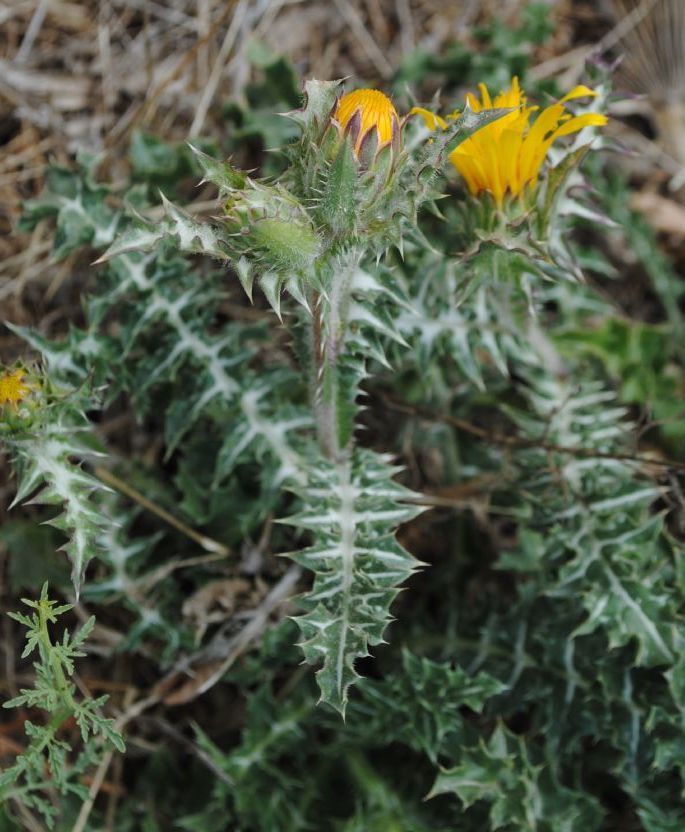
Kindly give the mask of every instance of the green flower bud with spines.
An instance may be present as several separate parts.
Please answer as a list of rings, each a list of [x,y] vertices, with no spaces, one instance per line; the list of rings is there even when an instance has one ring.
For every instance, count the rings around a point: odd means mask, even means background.
[[[236,248],[251,259],[262,261],[271,268],[304,271],[310,269],[320,250],[320,240],[305,209],[297,199],[281,186],[270,186],[248,180],[244,188],[234,193],[225,206],[227,228]]]

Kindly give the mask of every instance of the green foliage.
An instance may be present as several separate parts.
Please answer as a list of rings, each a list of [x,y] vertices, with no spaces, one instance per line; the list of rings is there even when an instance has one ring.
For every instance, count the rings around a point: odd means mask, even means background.
[[[601,362],[610,378],[619,386],[623,403],[647,407],[650,416],[661,434],[680,448],[683,440],[682,409],[680,401],[680,376],[677,357],[678,341],[673,339],[673,332],[669,326],[611,318],[592,328],[570,325],[559,336],[558,343],[562,351],[583,352]]]
[[[630,207],[628,182],[616,172],[608,177],[602,200],[607,213],[620,229],[624,239],[629,242],[632,251],[646,272],[651,288],[661,304],[664,313],[676,336],[681,336],[684,323],[680,302],[685,294],[685,290],[669,259],[658,247],[655,233],[643,217]]]
[[[462,753],[460,765],[441,771],[437,778],[430,796],[448,793],[456,793],[466,809],[481,801],[489,803],[489,828],[493,829],[554,831],[563,830],[573,831],[597,827],[601,814],[594,801],[560,785],[551,775],[549,766],[531,759],[525,740],[512,734],[499,725],[486,743],[482,741],[477,747],[465,749]]]
[[[46,578],[50,584],[62,591],[69,585],[69,570],[62,561],[55,559],[54,552],[59,546],[59,534],[47,525],[37,525],[32,521],[24,519],[15,519],[4,523],[0,531],[0,540],[9,552],[8,574],[10,590],[18,596],[22,591],[39,592],[42,584]]]
[[[49,798],[49,791],[55,787],[63,796],[74,795],[82,800],[87,796],[87,788],[78,780],[84,771],[98,762],[109,745],[122,753],[125,749],[123,739],[114,726],[114,720],[103,717],[100,710],[109,697],[105,696],[94,699],[77,697],[75,684],[69,679],[74,673],[74,660],[86,655],[82,649],[96,622],[92,616],[73,637],[65,629],[61,639],[52,639],[49,625],[54,625],[60,616],[72,609],[72,605],[62,604],[48,598],[47,582],[43,587],[38,602],[26,598],[24,602],[33,612],[29,615],[11,612],[9,616],[28,629],[22,659],[37,653],[35,664],[36,679],[34,687],[21,690],[19,695],[3,703],[4,708],[41,709],[49,715],[49,722],[38,725],[26,720],[24,725],[29,744],[15,764],[0,774],[0,800],[19,798],[24,806],[38,810],[50,829],[54,827],[58,812]],[[78,727],[84,745],[77,757],[70,759],[70,744],[59,733],[68,719],[73,719]]]
[[[148,191],[158,188],[169,194],[175,194],[179,186],[190,178],[192,182],[200,171],[191,148],[185,143],[174,145],[165,142],[154,136],[136,129],[132,134],[130,145],[131,178],[133,182],[138,182]],[[200,141],[199,146],[206,150],[213,149],[215,145]]]
[[[368,655],[368,647],[382,643],[391,604],[398,592],[397,588],[413,572],[415,560],[394,540],[394,528],[416,514],[412,507],[399,504],[413,495],[391,479],[395,470],[385,459],[368,451],[355,451],[350,458],[333,463],[321,460],[315,468],[309,468],[306,487],[297,490],[305,509],[288,518],[288,523],[313,534],[314,545],[290,556],[316,575],[312,590],[304,600],[309,611],[297,619],[304,638],[301,646],[308,663],[323,666],[317,673],[322,698],[344,714],[350,686],[358,676],[354,667],[355,658]]]
[[[14,418],[6,419],[0,432],[0,436],[13,455],[19,482],[13,506],[33,495],[30,503],[60,507],[63,512],[45,521],[65,534],[69,538],[62,547],[72,564],[72,582],[78,597],[86,566],[90,559],[97,554],[96,536],[101,525],[101,517],[92,497],[93,492],[102,488],[101,484],[84,470],[80,464],[73,460],[101,453],[88,436],[90,425],[83,410],[91,403],[82,391],[52,392],[48,379],[33,396],[30,404],[22,405]]]
[[[119,217],[108,205],[105,198],[109,192],[108,187],[95,182],[96,158],[83,155],[78,158],[83,171],[83,177],[74,177],[72,171],[59,167],[51,167],[47,175],[47,193],[36,201],[27,201],[19,228],[27,230],[33,229],[41,219],[48,217],[57,219],[54,242],[54,257],[59,260],[85,245],[97,248],[110,244],[117,231]]]
[[[461,740],[467,724],[461,715],[464,709],[481,712],[490,698],[503,693],[508,688],[505,684],[483,672],[472,675],[459,666],[453,667],[448,662],[436,662],[403,650],[401,658],[401,671],[386,681],[374,682],[367,680],[361,684],[361,698],[355,705],[355,724],[366,733],[371,723],[373,730],[365,735],[382,744],[385,737],[391,736],[396,740],[425,755],[434,763],[447,751],[450,745]]]
[[[410,560],[386,542],[399,521],[409,519],[412,513],[392,506],[403,492],[392,483],[393,469],[377,469],[371,458],[358,461],[353,448],[354,413],[367,359],[383,360],[382,338],[403,342],[389,316],[373,308],[380,300],[402,305],[402,296],[389,280],[383,283],[361,267],[365,260],[381,254],[413,225],[420,205],[435,199],[435,167],[449,148],[503,113],[497,110],[482,114],[465,113],[445,132],[416,152],[416,158],[388,143],[367,168],[330,118],[340,83],[309,81],[305,86],[306,106],[289,116],[302,127],[302,140],[290,148],[291,169],[275,184],[256,181],[196,150],[206,180],[217,186],[226,217],[214,224],[200,222],[164,199],[165,218],[161,222],[138,219],[114,241],[99,261],[125,262],[137,289],[151,285],[145,278],[139,251],[157,251],[164,240],[185,252],[206,254],[233,263],[245,292],[251,298],[255,272],[268,303],[281,319],[281,295],[285,290],[298,304],[294,311],[307,333],[300,364],[307,371],[321,458],[312,442],[290,449],[285,441],[288,431],[306,426],[306,419],[264,421],[257,408],[268,388],[263,378],[244,389],[219,365],[219,348],[204,348],[202,357],[209,359],[210,384],[191,413],[208,406],[217,395],[224,404],[237,400],[249,430],[231,435],[219,455],[215,483],[231,472],[237,454],[259,435],[280,459],[279,480],[290,484],[303,501],[318,504],[314,511],[296,514],[295,526],[321,534],[321,543],[299,556],[319,577],[310,600],[328,599],[300,619],[305,638],[303,646],[307,661],[324,663],[318,675],[323,699],[344,712],[348,688],[356,678],[353,662],[381,640],[396,586],[411,573]],[[174,343],[152,375],[167,367],[188,347],[203,347],[200,334],[187,335],[180,309],[190,307],[191,289],[177,302],[162,298],[150,307],[169,318],[175,330]],[[333,510],[324,498],[327,488],[337,497]]]
[[[645,420],[653,421],[655,429],[674,451],[681,453],[683,448],[682,391],[683,333],[684,322],[681,308],[684,292],[682,279],[675,271],[673,265],[661,250],[655,234],[643,217],[631,210],[629,184],[614,171],[607,179],[607,185],[601,195],[603,209],[617,226],[611,235],[631,252],[630,273],[614,291],[623,307],[632,313],[631,306],[636,302],[644,305],[646,321],[616,315],[600,324],[588,325],[588,315],[569,320],[561,335],[560,349],[583,350],[602,364],[613,382],[618,384],[623,402],[643,409]],[[592,262],[589,267],[608,274],[604,281],[611,287],[612,282],[620,280],[618,270],[605,260],[605,267]]]
[[[142,688],[168,666],[194,694],[181,710],[158,700],[154,715],[132,725],[144,738],[123,761],[126,798],[108,818],[97,803],[90,828],[163,829],[383,832],[642,830],[679,830],[685,821],[683,782],[685,691],[682,630],[685,584],[676,469],[641,438],[640,417],[677,418],[683,381],[678,279],[644,224],[628,211],[625,186],[611,182],[602,203],[644,266],[660,314],[643,321],[612,287],[610,258],[590,224],[598,215],[577,198],[577,170],[587,148],[568,147],[564,163],[530,194],[529,210],[512,224],[486,203],[442,197],[438,171],[453,144],[484,123],[467,116],[448,133],[429,137],[417,119],[405,124],[404,143],[361,158],[329,118],[340,85],[308,83],[306,106],[277,121],[274,108],[297,107],[287,64],[252,45],[250,58],[263,70],[242,108],[228,107],[232,150],[249,153],[253,142],[288,145],[266,181],[207,154],[138,134],[132,146],[135,187],[113,192],[96,183],[91,166],[51,172],[49,193],[26,206],[25,227],[49,217],[56,227],[56,256],[102,254],[81,329],[72,328],[59,342],[27,329],[20,334],[43,356],[47,375],[69,395],[34,400],[30,410],[4,411],[8,441],[23,473],[26,497],[44,483],[44,496],[63,505],[71,532],[99,554],[86,574],[82,598],[122,635],[117,643]],[[41,651],[36,687],[16,703],[74,716],[85,733],[83,750],[75,755],[56,728],[44,748],[38,732],[4,784],[13,799],[55,818],[60,812],[45,800],[45,755],[61,766],[62,815],[85,791],[79,774],[103,755],[98,736],[119,742],[94,702],[78,700],[68,676],[85,634],[59,641],[32,639]],[[498,23],[477,35],[488,48],[473,56],[456,50],[430,70],[502,86],[527,63],[531,45],[545,35],[545,18],[537,7],[517,31]],[[85,416],[97,404],[109,415],[137,416],[113,470],[140,503],[133,511],[115,496],[91,489]],[[312,575],[280,623],[265,615],[259,649],[230,653],[246,630],[260,622],[262,598],[282,574],[283,551]],[[213,221],[153,195],[160,183],[182,203],[178,179],[197,170],[218,192]],[[1,533],[14,559],[34,545],[38,565],[54,541],[13,525]],[[188,608],[206,596],[226,605],[202,608],[206,625],[194,643]],[[679,451],[681,424],[650,434]],[[35,615],[58,615],[44,593]],[[207,681],[217,666],[230,669],[214,686]],[[97,403],[81,393],[92,385],[103,393]],[[478,241],[464,258],[465,238]],[[577,282],[579,263],[590,276]]]

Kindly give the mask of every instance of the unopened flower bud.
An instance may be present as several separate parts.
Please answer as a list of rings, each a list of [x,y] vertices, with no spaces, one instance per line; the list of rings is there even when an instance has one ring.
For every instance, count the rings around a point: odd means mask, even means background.
[[[298,270],[307,268],[319,253],[319,239],[306,212],[298,200],[284,189],[250,182],[245,189],[237,193],[225,206],[227,228],[233,238],[235,248],[254,259],[261,259],[265,265],[278,269],[287,268]]]
[[[380,91],[371,89],[362,89],[345,94],[339,99],[331,117],[331,122],[338,136],[349,137],[355,158],[365,170],[374,167],[380,155],[395,156],[400,147],[401,135],[401,126],[398,114],[391,100]]]
[[[379,149],[389,144],[399,144],[400,136],[400,123],[398,114],[391,100],[380,91],[371,89],[361,89],[341,96],[333,116],[345,134],[350,136],[358,159],[363,152],[365,144],[370,143]]]

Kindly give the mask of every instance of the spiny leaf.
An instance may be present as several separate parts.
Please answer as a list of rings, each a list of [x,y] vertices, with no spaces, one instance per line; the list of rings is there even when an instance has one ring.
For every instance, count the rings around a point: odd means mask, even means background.
[[[221,260],[229,259],[226,240],[222,234],[210,224],[196,220],[174,205],[162,193],[162,200],[166,216],[162,220],[153,223],[139,216],[136,224],[120,235],[95,263],[103,263],[120,254],[135,251],[151,251],[163,240],[169,238],[173,240],[183,252],[207,254]]]
[[[229,162],[222,162],[214,159],[199,149],[189,143],[189,147],[195,155],[204,173],[204,181],[209,181],[216,185],[219,189],[220,195],[225,196],[235,190],[239,190],[245,187],[247,179],[246,175],[233,167]]]
[[[306,486],[293,488],[304,503],[304,510],[283,522],[313,532],[314,545],[289,556],[315,573],[313,589],[302,601],[309,612],[297,618],[304,640],[301,645],[307,662],[323,665],[317,673],[322,699],[344,714],[350,687],[358,677],[354,665],[356,658],[368,655],[368,647],[382,643],[384,629],[390,620],[389,609],[402,583],[419,565],[394,539],[393,528],[417,515],[420,511],[406,502],[413,494],[390,479],[395,471],[386,458],[367,450],[357,449],[346,459],[336,463],[321,459],[313,464]]]
[[[92,492],[106,488],[82,469],[73,459],[93,454],[92,450],[86,449],[80,437],[85,428],[83,417],[69,412],[67,403],[61,413],[56,409],[51,412],[51,422],[47,423],[30,439],[14,439],[10,444],[20,464],[20,479],[13,505],[25,501],[28,496],[40,488],[31,502],[36,504],[59,505],[64,511],[46,522],[64,532],[68,539],[62,547],[72,563],[72,581],[78,598],[84,572],[89,560],[98,554],[97,537],[102,521],[99,510],[92,500]]]
[[[487,742],[481,742],[477,747],[461,749],[458,753],[462,761],[456,766],[441,770],[428,797],[451,793],[457,794],[466,809],[482,800],[489,804],[490,829],[507,829],[529,832],[537,830],[563,830],[567,832],[582,832],[589,828],[596,828],[602,816],[598,801],[585,793],[562,786],[549,762],[535,760],[535,751],[527,747],[525,739],[512,734],[500,724]]]

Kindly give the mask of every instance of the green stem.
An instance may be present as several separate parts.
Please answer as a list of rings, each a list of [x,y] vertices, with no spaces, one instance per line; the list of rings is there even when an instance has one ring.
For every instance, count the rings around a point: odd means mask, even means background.
[[[74,713],[73,709],[66,707],[55,712],[46,726],[40,743],[35,750],[37,754],[41,754],[46,747],[50,744],[61,727]]]
[[[352,278],[359,259],[355,253],[333,276],[329,297],[317,296],[314,301],[310,340],[313,359],[311,363],[312,380],[310,385],[312,389],[318,441],[325,456],[333,460],[340,460],[347,456],[351,440],[344,429],[340,411],[342,400],[340,379],[341,359],[350,306]]]
[[[40,638],[44,661],[49,662],[56,684],[57,689],[61,696],[65,708],[57,712],[51,721],[49,726],[61,715],[66,712],[62,717],[60,724],[78,709],[71,692],[70,685],[64,673],[59,655],[54,649],[49,635],[47,610],[41,604],[38,609],[40,625]]]

